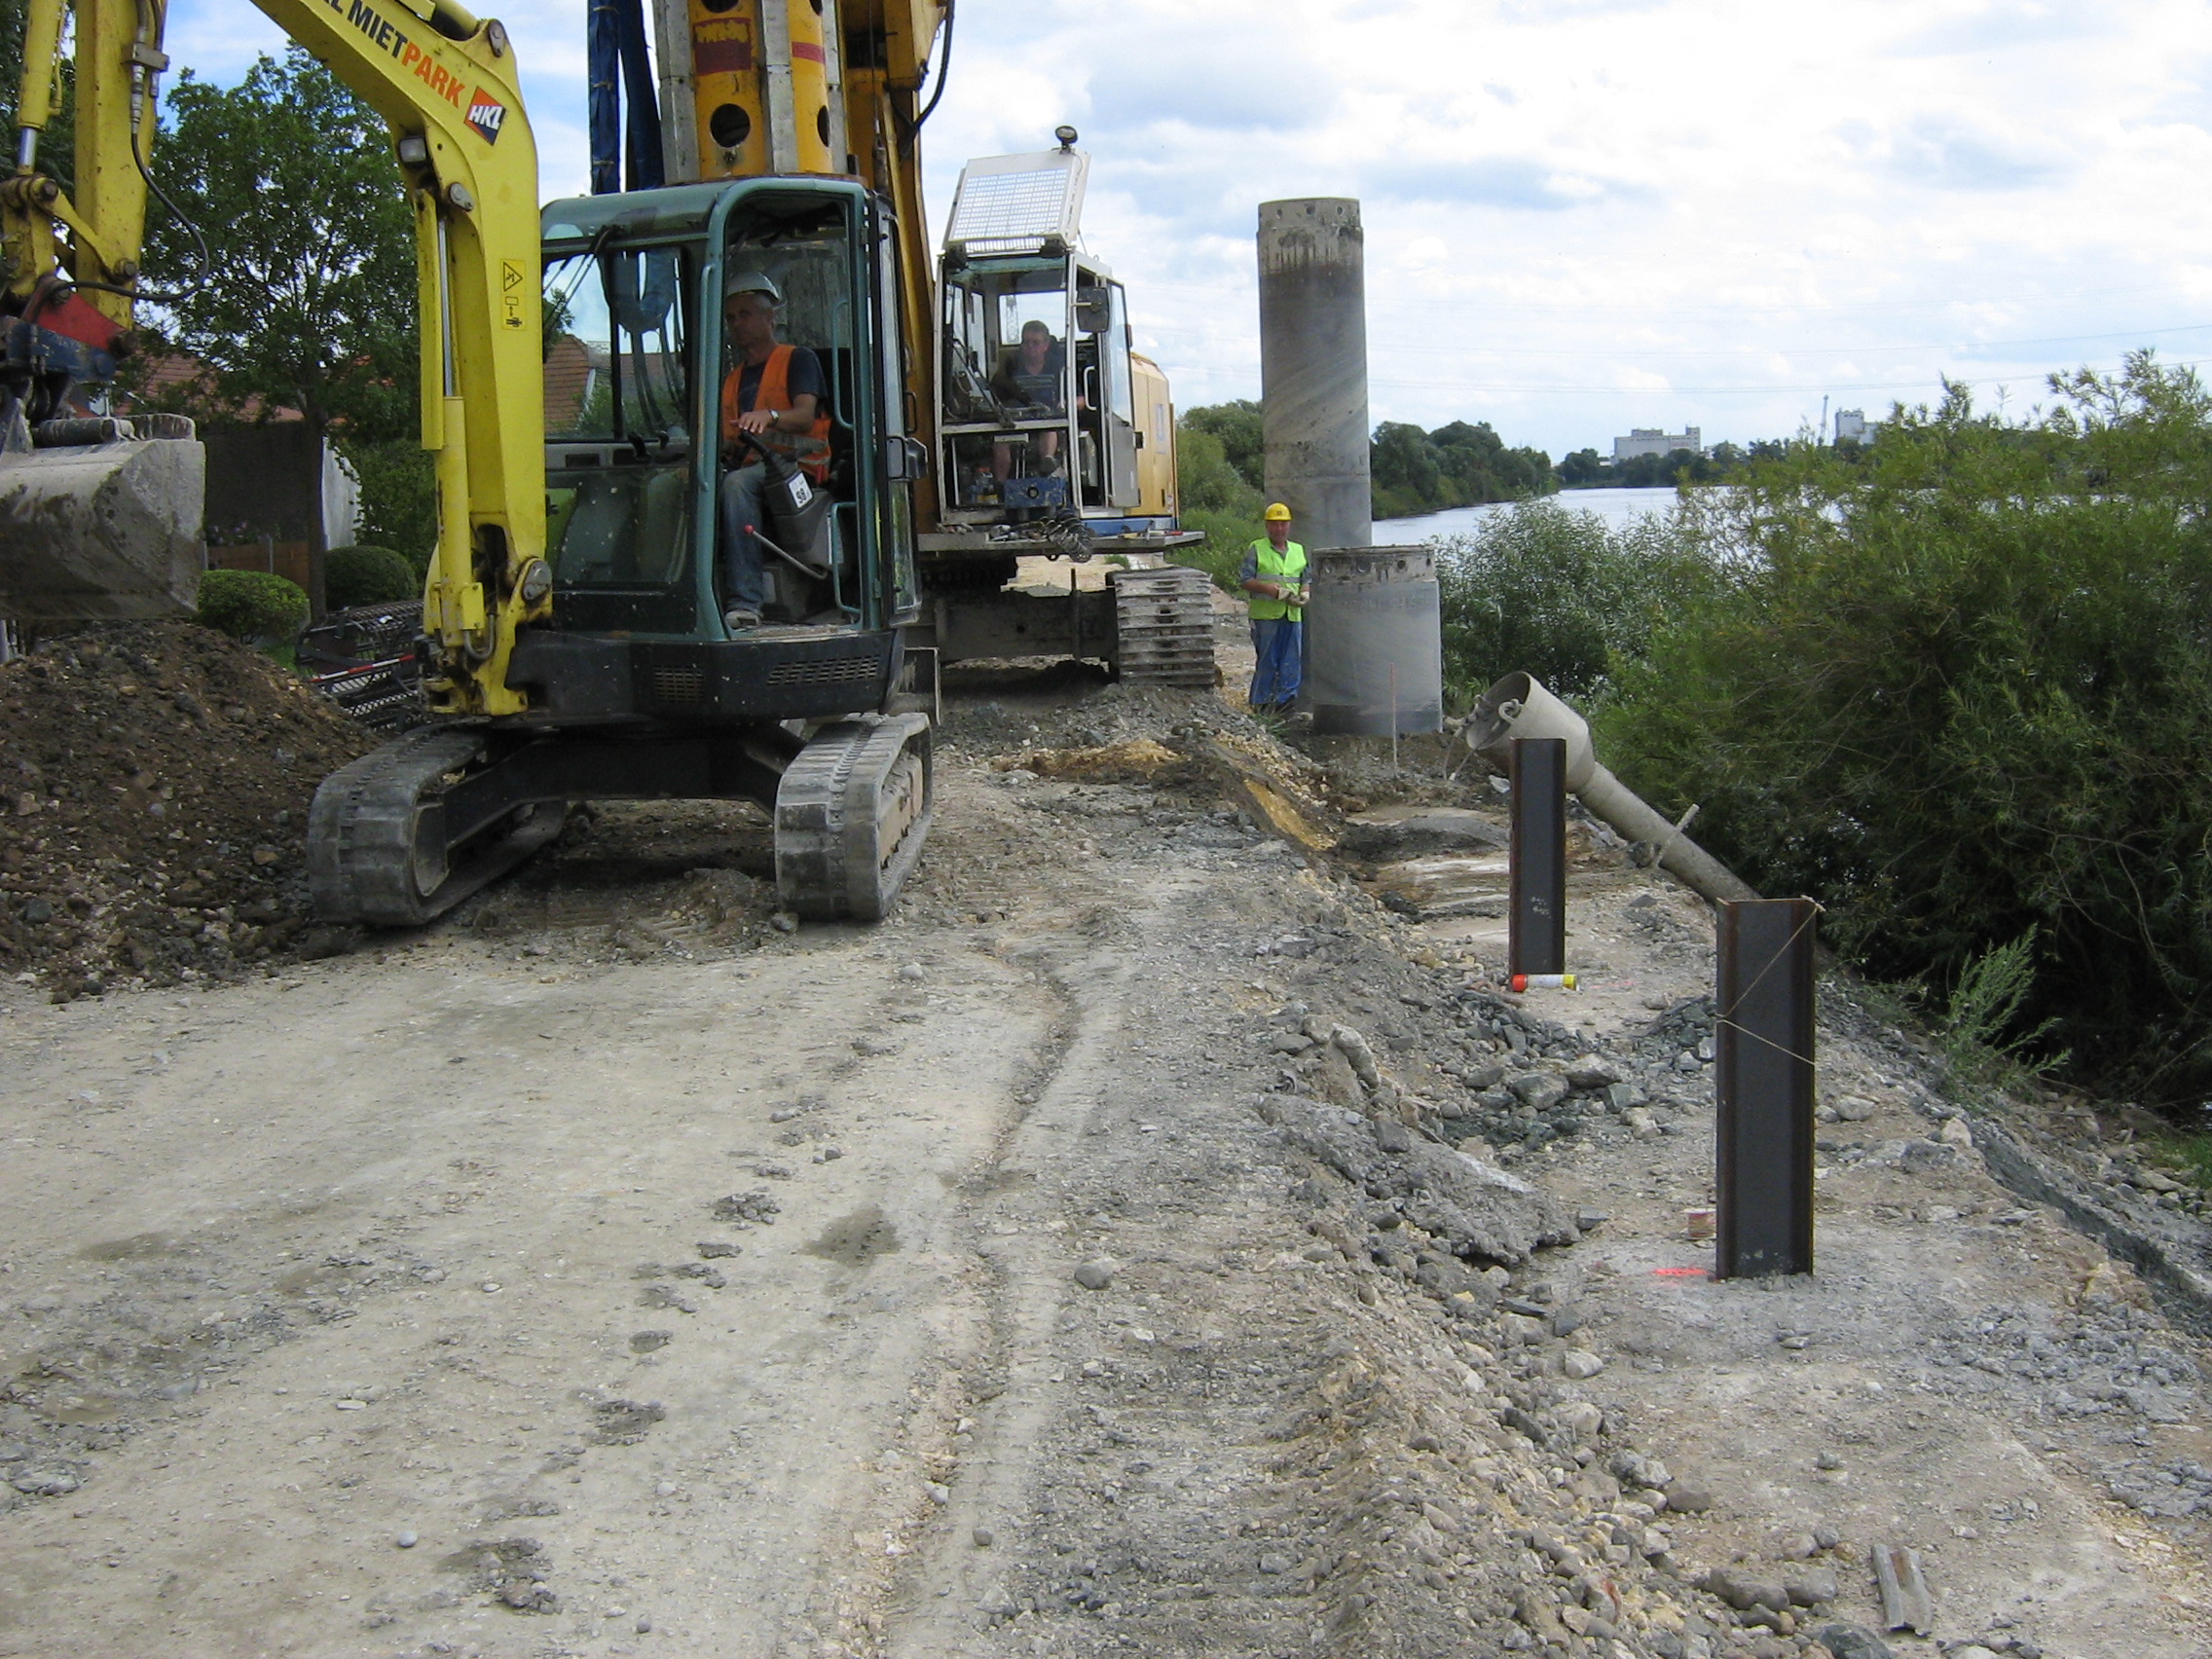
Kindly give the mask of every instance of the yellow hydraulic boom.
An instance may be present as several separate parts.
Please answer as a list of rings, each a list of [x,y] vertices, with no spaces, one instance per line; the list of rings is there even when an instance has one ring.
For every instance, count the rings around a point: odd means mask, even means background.
[[[258,6],[387,120],[416,211],[421,315],[423,445],[437,456],[440,537],[425,584],[425,626],[433,660],[424,680],[433,707],[446,714],[506,715],[529,707],[505,680],[518,626],[550,613],[552,577],[544,559],[543,384],[536,155],[505,29],[442,0],[254,0]],[[51,364],[75,348],[111,349],[96,323],[66,324],[47,295],[80,298],[110,324],[128,326],[138,278],[157,76],[163,69],[164,0],[75,0],[78,195],[74,200],[37,167],[37,138],[50,120],[65,0],[30,0],[15,173],[0,186],[10,353]],[[57,498],[6,489],[6,461],[0,459],[0,503],[26,519]],[[74,483],[68,504],[90,498]]]
[[[4,226],[9,295],[26,303],[58,268],[66,271],[92,309],[124,328],[130,324],[130,289],[138,277],[146,198],[146,181],[132,155],[150,149],[155,124],[153,79],[168,62],[160,50],[161,10],[132,0],[85,0],[76,8],[78,58],[106,69],[79,76],[76,86],[77,202],[36,171],[37,141],[52,120],[63,8],[56,0],[33,0],[26,20],[25,66],[18,106],[16,172],[0,189],[0,226]]]

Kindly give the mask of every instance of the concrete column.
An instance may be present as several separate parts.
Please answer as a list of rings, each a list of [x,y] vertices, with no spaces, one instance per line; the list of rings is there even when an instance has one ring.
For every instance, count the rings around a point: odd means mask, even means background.
[[[1258,211],[1259,301],[1267,489],[1293,510],[1293,537],[1309,548],[1366,547],[1373,541],[1362,229],[1357,200],[1323,198],[1262,203]]]

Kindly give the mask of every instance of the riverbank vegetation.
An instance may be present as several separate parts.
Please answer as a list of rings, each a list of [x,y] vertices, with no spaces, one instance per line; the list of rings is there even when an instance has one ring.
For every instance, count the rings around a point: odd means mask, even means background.
[[[1547,453],[1531,448],[1508,448],[1488,424],[1456,421],[1428,432],[1412,424],[1385,422],[1376,428],[1371,449],[1371,486],[1376,519],[1411,517],[1471,505],[1523,499],[1555,492],[1560,485]]]
[[[2008,992],[1984,1045],[2173,1109],[2212,1095],[2212,398],[2194,375],[2142,353],[2113,377],[2083,371],[2052,380],[2049,405],[2018,418],[1983,411],[1959,387],[1932,407],[1898,409],[1866,445],[1773,444],[1729,461],[1728,490],[1684,490],[1668,513],[1616,529],[1564,498],[1514,505],[1440,547],[1447,679],[1460,707],[1499,673],[1526,668],[1590,712],[1608,764],[1670,817],[1698,804],[1700,838],[1766,894],[1809,894],[1824,904],[1823,938],[1875,978],[1915,989],[1940,1018],[2004,967]],[[1185,479],[1195,517],[1220,512],[1229,568],[1258,529],[1259,489],[1231,460],[1237,438],[1186,420]],[[1257,410],[1243,454],[1256,465]]]
[[[1557,491],[1560,482],[1547,454],[1537,449],[1508,448],[1487,423],[1455,422],[1431,431],[1405,423],[1382,423],[1372,437],[1370,461],[1373,514],[1378,519],[1416,516],[1470,505],[1525,499]],[[1265,504],[1265,448],[1261,405],[1249,399],[1187,409],[1178,420],[1178,478],[1182,528],[1203,532],[1206,542],[1179,558],[1210,570],[1226,561],[1232,572],[1245,546],[1260,534],[1258,515]]]
[[[1700,837],[1766,894],[1809,894],[1825,904],[1824,938],[1877,978],[1913,985],[1941,1010],[2002,955],[2020,989],[1991,1042],[2019,1041],[2101,1088],[2172,1104],[2200,1102],[2212,1086],[2212,401],[2194,374],[2140,354],[2114,378],[2083,372],[2052,382],[2052,405],[2019,420],[1981,412],[1955,387],[1936,407],[1899,411],[1862,455],[1802,443],[1744,467],[1730,491],[1689,494],[1660,533],[1660,571],[1642,591],[1643,635],[1622,621],[1619,534],[1584,525],[1549,606],[1576,619],[1554,637],[1606,640],[1607,669],[1581,686],[1608,763],[1665,813],[1700,805]],[[1468,685],[1508,664],[1500,637],[1455,676]],[[1495,559],[1461,563],[1476,590],[1491,580]]]
[[[1677,523],[1654,511],[1615,528],[1597,513],[1572,508],[1571,499],[1545,498],[1484,517],[1470,534],[1437,540],[1448,703],[1466,708],[1495,677],[1524,670],[1562,695],[1586,697],[1604,690],[1613,662],[1641,657],[1656,628],[1674,614],[1694,614],[1715,581],[1712,568]]]
[[[1257,405],[1243,404],[1250,413],[1249,423],[1239,419],[1239,405],[1226,405],[1187,412],[1177,425],[1178,523],[1183,530],[1199,532],[1204,539],[1170,553],[1171,561],[1203,570],[1225,590],[1234,591],[1243,549],[1262,533],[1260,516],[1266,504],[1260,483],[1262,458]],[[1213,419],[1226,410],[1227,419]]]

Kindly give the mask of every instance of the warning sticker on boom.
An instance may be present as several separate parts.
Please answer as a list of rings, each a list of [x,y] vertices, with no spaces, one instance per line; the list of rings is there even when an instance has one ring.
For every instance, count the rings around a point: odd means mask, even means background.
[[[526,285],[526,273],[522,264],[509,260],[501,260],[501,295],[502,326],[519,331],[526,326],[525,304],[530,295]]]

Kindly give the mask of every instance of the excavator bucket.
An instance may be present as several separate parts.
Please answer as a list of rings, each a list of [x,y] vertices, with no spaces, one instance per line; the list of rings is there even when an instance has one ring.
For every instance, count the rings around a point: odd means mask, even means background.
[[[141,437],[129,421],[90,420],[50,423],[40,428],[37,446],[0,451],[0,615],[21,623],[161,618],[190,613],[203,569],[204,447],[191,436]]]

